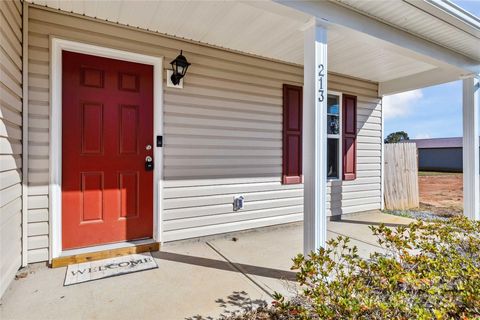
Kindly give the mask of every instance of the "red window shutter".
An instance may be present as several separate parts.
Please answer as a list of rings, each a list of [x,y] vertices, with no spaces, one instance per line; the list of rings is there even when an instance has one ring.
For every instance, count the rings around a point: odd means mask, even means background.
[[[295,184],[302,183],[302,129],[303,115],[302,110],[303,106],[302,95],[302,87],[284,84],[283,87],[283,184]]]
[[[342,164],[343,180],[352,180],[356,179],[356,149],[357,127],[357,97],[355,96],[343,94],[343,100],[342,115],[343,121],[342,126],[342,157],[343,159]]]

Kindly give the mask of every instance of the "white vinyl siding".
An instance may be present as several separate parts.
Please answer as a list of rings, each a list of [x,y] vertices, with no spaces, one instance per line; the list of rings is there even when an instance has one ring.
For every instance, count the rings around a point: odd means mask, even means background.
[[[168,69],[170,61],[174,59],[181,49],[191,64],[182,89],[164,88],[164,176],[162,205],[163,209],[162,224],[163,240],[167,241],[303,220],[303,185],[281,185],[282,161],[282,84],[303,85],[303,67],[282,63],[201,45],[92,19],[50,11],[33,6],[30,11],[29,36],[30,128],[29,206],[29,227],[30,261],[48,260],[48,243],[49,101],[49,35],[144,54],[165,57],[164,67]],[[380,133],[374,127],[371,134],[361,130],[376,123],[370,123],[368,115],[374,112],[373,122],[380,119],[381,107],[376,96],[377,84],[331,75],[333,90],[362,95],[359,99],[359,130],[372,141],[359,143],[359,154],[367,159],[376,157],[363,152],[368,149],[378,155],[372,164],[359,164],[359,184],[351,190],[380,191]],[[366,201],[361,208],[380,208],[380,197],[366,192]],[[245,208],[233,213],[233,195],[245,195]],[[361,202],[358,197],[347,200]],[[348,88],[352,83],[359,88]]]
[[[5,291],[21,264],[22,236],[21,224],[22,220],[22,84],[22,5],[20,1],[0,1],[0,23],[1,27],[0,38],[0,298]]]

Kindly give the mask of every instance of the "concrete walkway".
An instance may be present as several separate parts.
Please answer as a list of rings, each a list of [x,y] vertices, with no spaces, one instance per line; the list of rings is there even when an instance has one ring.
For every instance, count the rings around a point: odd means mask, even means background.
[[[66,268],[51,269],[42,264],[33,265],[27,268],[28,276],[14,281],[0,302],[0,319],[117,319],[214,319],[238,310],[251,308],[271,299],[273,291],[288,293],[295,291],[295,274],[290,270],[291,258],[302,251],[302,223],[278,226],[195,240],[163,244],[161,251],[153,254],[158,264],[158,269],[141,272],[65,287],[63,285]],[[341,221],[329,221],[329,238],[344,235],[352,237],[352,244],[359,246],[359,253],[365,256],[380,249],[367,226],[382,223],[392,226],[409,223],[409,219],[373,212],[349,216]]]

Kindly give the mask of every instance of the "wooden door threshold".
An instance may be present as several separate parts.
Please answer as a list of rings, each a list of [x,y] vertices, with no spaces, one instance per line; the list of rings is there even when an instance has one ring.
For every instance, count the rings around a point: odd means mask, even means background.
[[[158,242],[151,242],[153,243],[140,244],[117,248],[77,254],[61,256],[57,258],[53,258],[51,263],[51,267],[54,268],[63,267],[72,264],[99,260],[132,254],[148,252],[159,251],[160,245]]]

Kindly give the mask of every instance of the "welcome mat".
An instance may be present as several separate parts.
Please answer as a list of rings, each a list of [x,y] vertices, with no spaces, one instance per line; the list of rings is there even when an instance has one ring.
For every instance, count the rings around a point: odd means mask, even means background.
[[[149,252],[146,253],[134,254],[108,259],[69,265],[67,268],[64,284],[66,286],[101,279],[122,275],[130,273],[159,268],[156,262]]]

